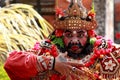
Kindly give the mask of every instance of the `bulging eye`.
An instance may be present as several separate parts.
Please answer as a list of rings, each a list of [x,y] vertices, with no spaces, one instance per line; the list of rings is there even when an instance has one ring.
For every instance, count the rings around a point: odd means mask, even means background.
[[[71,38],[72,36],[72,34],[67,34],[66,37]]]
[[[84,37],[84,36],[83,32],[82,34],[78,34],[78,36],[76,36],[81,38]]]

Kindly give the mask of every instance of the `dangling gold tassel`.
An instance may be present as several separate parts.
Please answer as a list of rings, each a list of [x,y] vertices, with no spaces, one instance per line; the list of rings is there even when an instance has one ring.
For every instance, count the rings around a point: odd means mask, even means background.
[[[109,75],[111,74],[101,74],[102,78],[107,80],[111,80],[115,79],[116,80],[120,79],[120,69],[114,74]]]

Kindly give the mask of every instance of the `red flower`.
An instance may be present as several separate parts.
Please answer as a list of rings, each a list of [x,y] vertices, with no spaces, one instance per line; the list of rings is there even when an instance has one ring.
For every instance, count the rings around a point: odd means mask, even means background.
[[[90,37],[95,37],[96,35],[95,31],[94,30],[90,30],[89,29],[88,34]]]
[[[88,16],[91,16],[92,20],[95,16],[95,12],[91,11],[89,11],[88,14]]]
[[[55,31],[55,36],[57,37],[61,37],[63,34],[63,30],[59,29]]]
[[[64,16],[64,14],[61,8],[56,8],[56,15],[59,16],[59,15]]]

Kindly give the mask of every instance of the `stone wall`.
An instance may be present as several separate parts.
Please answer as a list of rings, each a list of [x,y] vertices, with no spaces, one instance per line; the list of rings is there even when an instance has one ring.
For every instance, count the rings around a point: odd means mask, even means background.
[[[96,17],[98,24],[98,29],[97,27],[96,32],[100,35],[105,36],[105,10],[106,12],[105,8],[106,0],[94,0],[95,8],[96,13]]]

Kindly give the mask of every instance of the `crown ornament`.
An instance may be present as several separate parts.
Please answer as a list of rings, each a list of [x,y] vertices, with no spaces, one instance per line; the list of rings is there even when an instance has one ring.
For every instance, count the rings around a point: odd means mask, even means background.
[[[56,20],[54,25],[55,29],[78,29],[91,30],[95,29],[97,27],[97,23],[95,19],[95,13],[93,9],[87,12],[86,8],[82,5],[82,0],[71,0],[70,4],[67,10],[63,11],[62,10],[62,9],[57,8],[56,11]]]

